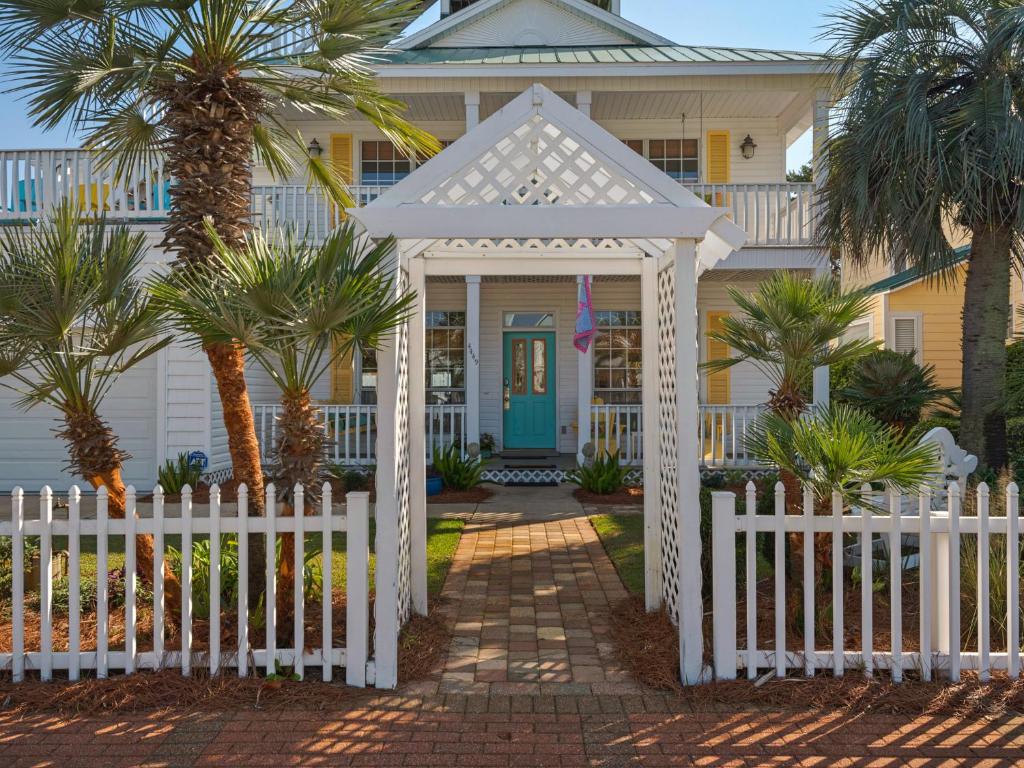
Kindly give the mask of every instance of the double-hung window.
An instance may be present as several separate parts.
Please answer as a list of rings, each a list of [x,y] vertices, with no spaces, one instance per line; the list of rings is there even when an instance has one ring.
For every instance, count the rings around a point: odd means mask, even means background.
[[[695,183],[699,182],[699,142],[695,139],[628,139],[623,142],[632,149],[646,158],[654,165],[672,178],[682,182]]]
[[[426,384],[428,404],[465,404],[465,311],[427,311],[426,316]]]
[[[642,397],[642,352],[641,313],[637,311],[597,311],[596,316],[598,333],[594,345],[594,396],[606,404],[640,404]]]
[[[419,157],[414,160],[404,155],[388,141],[368,140],[360,142],[360,184],[367,186],[392,186],[408,176],[415,168],[428,162],[430,158]],[[440,143],[442,150],[452,144],[452,140],[442,140]]]

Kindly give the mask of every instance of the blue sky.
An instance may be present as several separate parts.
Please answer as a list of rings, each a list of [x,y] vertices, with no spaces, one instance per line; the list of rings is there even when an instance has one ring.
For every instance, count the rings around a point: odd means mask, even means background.
[[[817,38],[828,11],[834,5],[816,0],[721,0],[699,3],[688,0],[622,0],[622,12],[625,17],[662,35],[683,44],[711,45],[820,51],[826,46]],[[45,132],[32,126],[25,115],[25,106],[14,94],[0,93],[0,114],[6,114],[0,148],[30,148],[68,146],[77,142],[64,130]],[[811,152],[810,136],[806,135],[790,149],[788,166],[795,167],[809,160]],[[413,28],[422,26],[439,17],[438,4],[435,4]]]

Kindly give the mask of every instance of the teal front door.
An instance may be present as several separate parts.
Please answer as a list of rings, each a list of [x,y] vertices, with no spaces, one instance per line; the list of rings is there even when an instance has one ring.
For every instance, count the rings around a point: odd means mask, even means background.
[[[555,377],[555,334],[551,332],[525,332],[509,331],[504,334],[503,425],[503,448],[511,450],[521,449],[556,450],[557,432]]]

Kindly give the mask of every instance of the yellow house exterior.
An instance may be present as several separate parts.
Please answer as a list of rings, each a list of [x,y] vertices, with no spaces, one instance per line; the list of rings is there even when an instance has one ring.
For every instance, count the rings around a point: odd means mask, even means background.
[[[865,275],[860,275],[860,285],[867,285],[872,297],[872,311],[851,328],[850,337],[876,339],[886,348],[904,352],[915,352],[919,363],[933,365],[940,386],[960,388],[962,383],[962,323],[966,264],[961,263],[952,274],[943,277],[921,274],[920,270],[909,269],[872,282],[864,280]],[[1012,338],[1020,324],[1016,322],[1016,308],[1024,304],[1024,287],[1020,276],[1012,276],[1011,281],[1011,325],[1008,329],[1008,339]],[[957,257],[962,261],[966,258],[968,248],[957,250]],[[857,282],[847,280],[849,287],[855,287]]]

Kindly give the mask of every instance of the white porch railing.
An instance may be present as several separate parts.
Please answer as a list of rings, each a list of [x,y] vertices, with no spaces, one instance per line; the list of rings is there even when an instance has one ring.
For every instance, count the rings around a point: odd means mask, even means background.
[[[1010,483],[1003,500],[992,497],[985,483],[978,486],[974,514],[962,515],[961,491],[954,482],[935,511],[929,491],[910,499],[877,494],[872,505],[846,511],[837,493],[831,501],[831,514],[817,514],[813,497],[804,496],[802,514],[787,514],[785,492],[780,482],[776,487],[774,515],[757,515],[755,486],[748,484],[741,516],[736,514],[736,495],[724,492],[713,494],[712,555],[714,666],[718,679],[734,679],[740,667],[751,681],[768,669],[781,679],[792,670],[810,676],[821,670],[839,676],[849,670],[872,676],[876,670],[890,673],[894,682],[901,682],[905,672],[917,672],[926,682],[941,672],[956,683],[964,669],[977,670],[980,681],[988,681],[993,670],[1004,670],[1014,680],[1021,672],[1020,597],[1020,529],[1018,487]],[[815,586],[825,580],[821,564],[822,543],[829,556],[831,591],[825,619],[831,634],[823,638],[815,614],[824,595],[815,596]],[[757,534],[770,534],[774,545],[774,577],[758,588]],[[849,537],[859,539],[859,585],[845,573],[844,555]],[[907,604],[907,612],[920,614],[916,626],[904,626],[904,580],[917,583],[916,605]],[[879,614],[873,609],[878,598],[889,604],[888,628],[877,645],[873,624]],[[844,618],[845,589],[857,589],[861,603],[854,617]],[[803,556],[786,567],[786,539],[801,538]],[[802,637],[787,644],[787,618],[802,614]],[[788,604],[787,570],[796,575],[802,605]],[[759,633],[758,611],[768,611],[774,616],[772,633]],[[737,579],[737,540],[745,541],[745,576]],[[993,573],[1002,573],[1002,595],[990,594]],[[961,590],[961,578],[970,578],[975,591]],[[964,627],[972,627],[971,648],[966,648]],[[1000,508],[1001,514],[990,515],[990,502]],[[903,576],[906,570],[917,570],[916,579]],[[741,640],[737,628],[740,621],[746,626]],[[887,556],[879,561],[877,543]],[[744,596],[742,612],[737,610],[739,596]],[[992,620],[997,605],[999,621]],[[900,514],[908,506],[914,513]]]
[[[748,454],[746,447],[746,439],[749,429],[765,407],[760,405],[700,405],[699,410],[698,431],[699,453],[703,465],[710,468],[750,467],[757,466],[757,462]]]
[[[686,188],[712,205],[730,209],[733,221],[748,233],[748,246],[807,246],[813,244],[815,231],[814,199],[816,186],[812,183],[786,183],[732,184],[683,184]]]
[[[313,514],[280,517],[273,484],[267,487],[266,516],[252,516],[243,484],[234,511],[221,504],[217,486],[211,488],[207,514],[194,515],[191,491],[183,491],[181,502],[168,502],[157,488],[151,504],[137,505],[135,489],[128,487],[126,518],[110,519],[105,488],[95,496],[95,510],[85,514],[79,488],[69,490],[67,518],[54,519],[54,495],[48,486],[40,492],[37,510],[26,511],[22,489],[16,487],[11,495],[11,522],[0,522],[0,538],[11,538],[13,572],[10,618],[0,618],[9,630],[10,652],[0,653],[0,668],[11,670],[13,682],[22,682],[29,670],[37,670],[42,681],[52,680],[55,671],[66,671],[70,680],[78,680],[86,669],[102,679],[111,674],[178,667],[186,677],[202,664],[213,675],[233,672],[242,678],[263,670],[269,676],[285,665],[303,678],[305,668],[319,667],[324,681],[330,681],[336,668],[345,667],[345,682],[356,687],[372,682],[373,665],[369,663],[369,494],[349,493],[344,514],[333,508],[329,484]],[[303,577],[294,580],[291,646],[278,647],[276,542],[286,532],[304,540],[307,533],[319,538],[322,583],[319,597],[306,597]],[[266,582],[264,632],[250,632],[248,579],[249,543],[251,534],[264,536]],[[67,539],[67,603],[56,605],[54,567],[41,567],[38,588],[26,583],[25,539],[38,539],[41,564],[53,563],[55,536]],[[334,642],[332,542],[334,532],[346,532],[345,642]],[[148,612],[136,589],[137,536],[149,536],[154,543],[152,612]],[[169,536],[180,537],[182,603],[166,605],[164,585],[165,542]],[[95,605],[81,600],[84,538],[95,538]],[[197,648],[192,634],[197,605],[204,605],[211,617],[206,648]],[[111,540],[124,546],[123,573],[115,582],[109,573]],[[199,543],[210,548],[207,572],[193,572],[193,545]],[[180,611],[180,630],[177,648],[168,644],[168,611]],[[304,618],[307,604],[318,602],[321,626],[308,633]],[[306,546],[294,546],[295,573],[303,573]],[[391,645],[377,649],[377,661],[393,664]],[[221,563],[231,561],[237,584],[228,584]],[[111,585],[124,594],[119,608],[112,600]],[[390,580],[382,579],[377,591],[389,589]],[[110,635],[123,632],[123,639],[112,641]],[[39,601],[25,600],[33,592]]]
[[[162,158],[155,156],[145,164],[140,163],[121,179],[115,179],[113,169],[101,167],[94,153],[79,149],[0,150],[0,221],[39,217],[68,200],[86,213],[103,214],[115,218],[144,219],[165,217],[169,206],[170,177],[165,174]]]
[[[622,464],[643,465],[643,432],[642,405],[591,405],[591,441],[599,455],[618,452]]]
[[[377,405],[318,405],[327,436],[326,455],[329,462],[350,466],[366,466],[376,463],[377,419]],[[427,459],[432,458],[434,447],[443,448],[455,443],[463,447],[467,446],[465,405],[428,405],[425,422]],[[278,433],[277,421],[281,406],[274,404],[259,404],[254,406],[255,425],[263,462],[268,462],[272,457],[272,448],[276,444]]]

